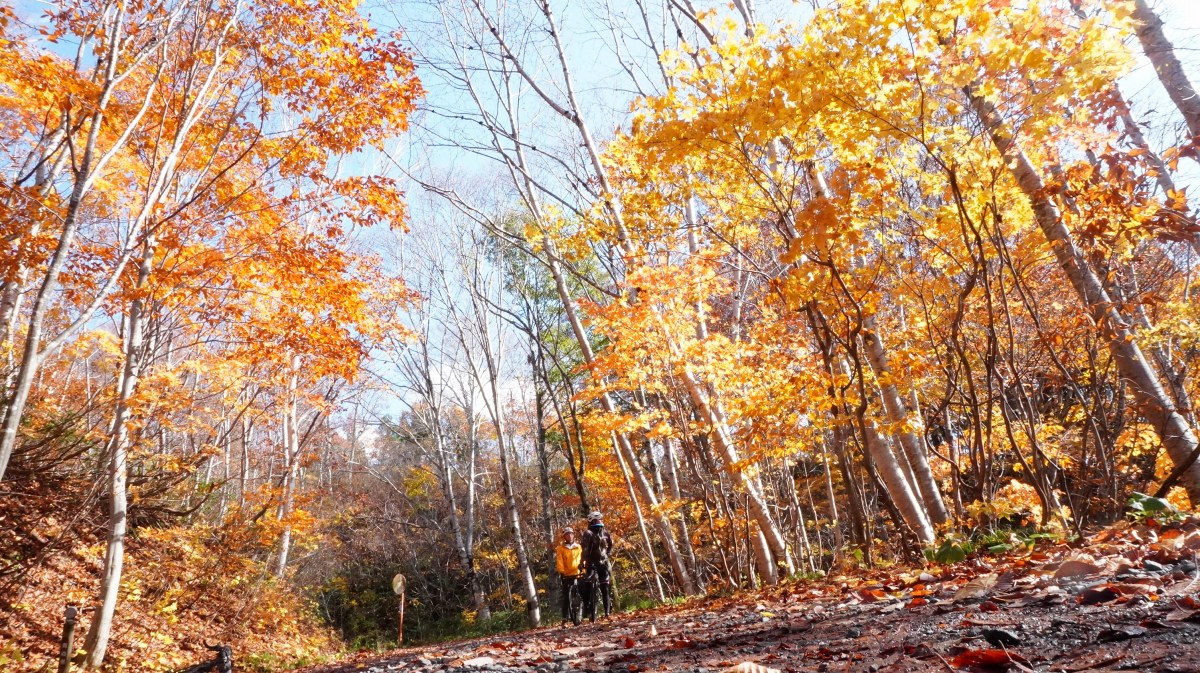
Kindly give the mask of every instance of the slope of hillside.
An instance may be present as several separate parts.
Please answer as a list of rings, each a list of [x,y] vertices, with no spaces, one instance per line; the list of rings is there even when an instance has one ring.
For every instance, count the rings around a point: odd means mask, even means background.
[[[232,644],[241,670],[270,671],[325,659],[340,651],[336,637],[317,622],[313,611],[291,588],[269,576],[265,564],[229,550],[247,542],[236,538],[236,532],[216,527],[195,526],[184,528],[166,525],[139,527],[128,539],[126,571],[107,669],[152,673],[173,670],[210,657],[204,642]],[[57,663],[64,608],[69,604],[84,607],[76,632],[76,648],[83,647],[102,572],[104,518],[93,494],[85,484],[64,480],[34,480],[22,477],[5,481],[6,497],[0,498],[0,636],[0,670],[14,672],[55,670]]]

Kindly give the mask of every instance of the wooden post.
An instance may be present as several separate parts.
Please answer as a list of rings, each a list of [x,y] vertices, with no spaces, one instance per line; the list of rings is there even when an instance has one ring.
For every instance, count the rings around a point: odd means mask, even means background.
[[[74,633],[77,622],[78,612],[77,607],[68,605],[65,609],[64,614],[64,623],[59,660],[58,673],[68,673],[70,666],[70,661],[72,654]]]
[[[399,596],[398,617],[399,615],[397,647],[403,646],[404,625],[406,582],[403,574],[396,574],[392,581],[393,592]]]

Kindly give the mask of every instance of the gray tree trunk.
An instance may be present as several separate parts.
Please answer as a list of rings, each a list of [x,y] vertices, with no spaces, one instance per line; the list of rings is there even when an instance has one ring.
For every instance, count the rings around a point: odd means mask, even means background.
[[[1200,461],[1196,460],[1200,451],[1195,433],[1177,409],[1139,348],[1137,336],[1117,310],[1097,275],[1067,229],[1055,204],[1047,195],[1042,179],[1004,124],[993,104],[978,95],[968,86],[966,92],[970,104],[983,123],[986,132],[1005,159],[1010,172],[1031,203],[1035,219],[1051,247],[1056,259],[1088,313],[1101,329],[1123,379],[1128,383],[1139,406],[1139,412],[1155,430],[1168,454],[1176,466],[1188,465],[1180,478],[1192,501],[1200,502]]]
[[[913,428],[921,428],[921,420],[909,412],[894,381],[895,374],[892,369],[877,326],[876,316],[872,314],[864,318],[864,332],[862,340],[867,359],[879,382],[882,401],[890,423],[897,427],[894,434],[902,448],[921,498],[934,526],[945,524],[950,519],[939,488],[933,477],[921,434]]]
[[[1146,55],[1171,99],[1183,116],[1192,140],[1196,141],[1200,136],[1200,98],[1195,91],[1163,30],[1163,23],[1146,0],[1134,0],[1133,18],[1137,22],[1136,33]]]
[[[912,488],[896,455],[888,444],[887,439],[879,433],[874,421],[867,418],[864,424],[865,439],[876,470],[887,489],[889,495],[907,524],[911,527],[923,543],[933,543],[936,538],[936,533],[917,494]]]
[[[616,457],[626,485],[629,496],[634,507],[640,533],[651,565],[652,583],[652,588],[659,602],[665,602],[666,598],[657,562],[653,553],[653,545],[645,521],[642,508],[630,476],[630,471],[620,452],[617,452]]]
[[[285,459],[283,482],[283,496],[276,515],[281,521],[291,514],[293,504],[295,484],[300,466],[300,445],[297,409],[297,379],[300,362],[298,357],[293,355],[286,393],[285,407],[282,416],[282,425],[281,442]],[[292,530],[290,524],[284,524],[280,538],[279,549],[273,571],[276,577],[283,577],[285,573],[291,545]]]
[[[144,301],[140,296],[130,300],[123,353],[125,360],[119,385],[116,408],[108,440],[110,505],[108,536],[100,596],[100,605],[91,623],[86,641],[87,656],[84,664],[91,670],[102,666],[111,634],[116,605],[119,595],[123,566],[124,542],[128,525],[127,468],[129,436],[128,422],[130,415],[129,402],[135,392],[141,375],[144,326]],[[144,287],[152,269],[154,245],[148,240],[144,246],[137,284],[139,290]]]

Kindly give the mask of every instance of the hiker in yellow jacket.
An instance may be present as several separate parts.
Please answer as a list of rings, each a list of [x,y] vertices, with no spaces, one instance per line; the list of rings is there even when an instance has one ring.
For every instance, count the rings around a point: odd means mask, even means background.
[[[561,580],[561,605],[563,624],[570,618],[578,625],[582,615],[576,616],[582,609],[582,605],[572,606],[572,590],[578,586],[579,579],[582,574],[581,564],[582,554],[582,547],[574,539],[574,531],[569,528],[562,530],[562,541],[556,549],[556,567]],[[576,602],[580,601],[578,591],[575,592]]]

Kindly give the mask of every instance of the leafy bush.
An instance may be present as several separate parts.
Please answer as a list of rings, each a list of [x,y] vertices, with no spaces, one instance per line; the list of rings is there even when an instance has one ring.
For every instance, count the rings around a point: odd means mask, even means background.
[[[1155,521],[1159,522],[1180,520],[1182,516],[1180,511],[1165,499],[1155,497],[1139,492],[1134,492],[1127,502],[1128,514],[1133,520],[1140,522]]]

